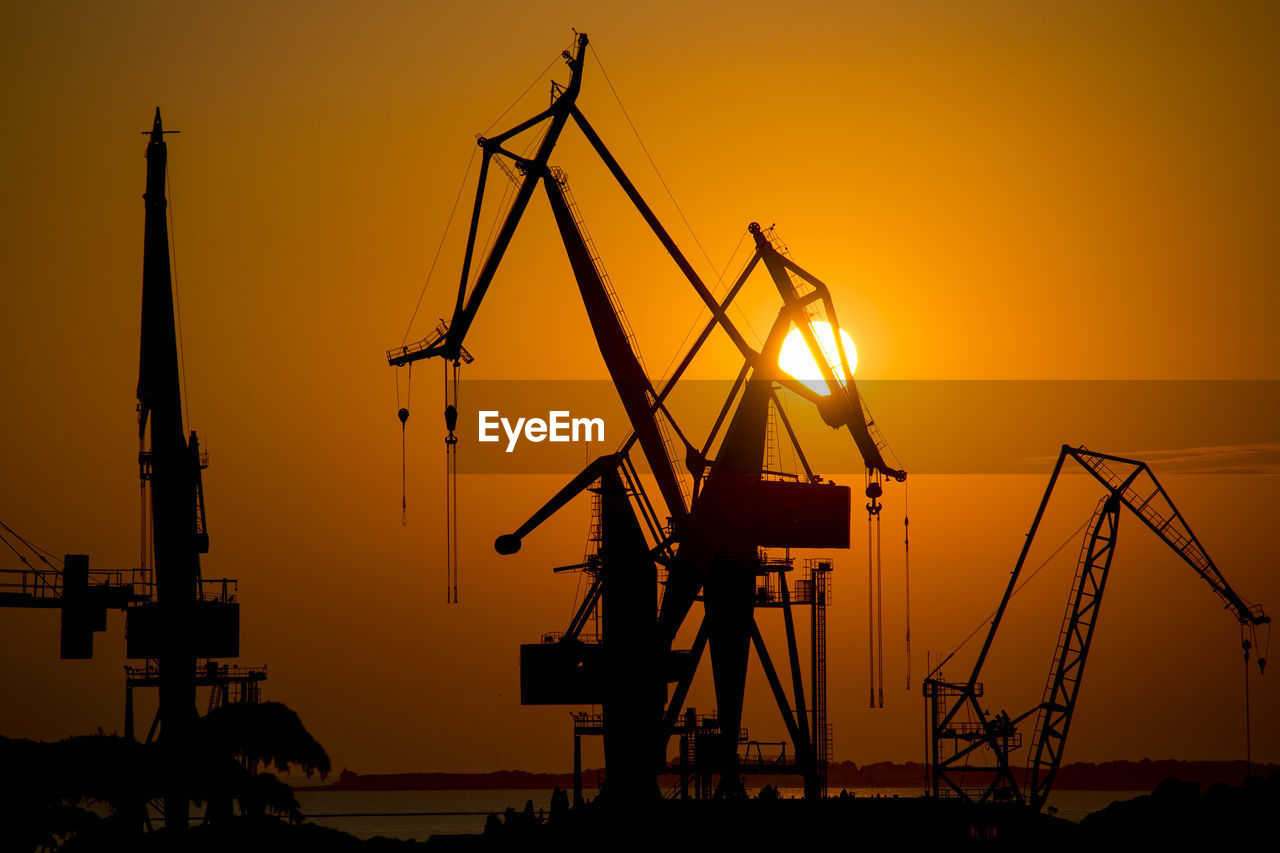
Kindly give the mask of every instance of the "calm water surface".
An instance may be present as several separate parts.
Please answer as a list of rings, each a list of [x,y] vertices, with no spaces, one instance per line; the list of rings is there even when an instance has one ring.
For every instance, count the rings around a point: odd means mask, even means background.
[[[296,795],[304,814],[313,822],[340,830],[362,838],[377,836],[410,840],[424,840],[434,834],[481,833],[489,812],[502,813],[508,806],[521,811],[530,800],[535,810],[549,810],[552,791],[544,789],[531,790],[369,791],[365,792],[315,791],[298,790]],[[1059,817],[1078,821],[1087,814],[1105,807],[1113,801],[1128,799],[1147,793],[1143,791],[1056,791],[1050,797],[1050,806],[1057,808]],[[860,797],[914,797],[920,794],[919,788],[857,788],[850,791]],[[802,789],[782,788],[783,796],[800,796]],[[594,796],[595,791],[587,790],[587,797]]]

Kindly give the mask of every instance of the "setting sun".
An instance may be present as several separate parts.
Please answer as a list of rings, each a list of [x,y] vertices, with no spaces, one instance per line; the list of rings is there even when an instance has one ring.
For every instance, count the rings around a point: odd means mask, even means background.
[[[809,350],[799,328],[792,328],[785,339],[779,358],[779,365],[782,370],[819,394],[828,394],[830,390],[818,365]],[[827,361],[838,378],[842,376],[841,362],[831,325],[824,321],[814,321],[811,327]],[[851,376],[857,365],[857,354],[853,339],[842,328],[840,333],[844,351],[849,359],[848,371]]]

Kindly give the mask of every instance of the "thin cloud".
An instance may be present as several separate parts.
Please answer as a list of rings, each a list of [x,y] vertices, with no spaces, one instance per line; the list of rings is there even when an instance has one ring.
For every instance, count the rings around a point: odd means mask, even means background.
[[[1145,462],[1159,473],[1229,474],[1280,476],[1280,443],[1251,443],[1246,444],[1200,446],[1183,448],[1106,451],[1111,455],[1131,458]],[[1029,464],[1046,464],[1055,461],[1056,457],[1043,456],[1024,459]]]

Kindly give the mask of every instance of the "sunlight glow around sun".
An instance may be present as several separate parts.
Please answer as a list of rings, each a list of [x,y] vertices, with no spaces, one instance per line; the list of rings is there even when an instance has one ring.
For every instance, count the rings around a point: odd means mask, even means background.
[[[820,395],[827,395],[830,390],[811,354],[799,329],[793,327],[784,340],[779,357],[779,366],[785,372]],[[843,374],[838,351],[831,325],[824,321],[814,321],[811,326],[821,349],[837,378],[842,378]],[[845,353],[849,360],[848,371],[852,376],[857,364],[857,355],[853,340],[842,328],[840,333]]]

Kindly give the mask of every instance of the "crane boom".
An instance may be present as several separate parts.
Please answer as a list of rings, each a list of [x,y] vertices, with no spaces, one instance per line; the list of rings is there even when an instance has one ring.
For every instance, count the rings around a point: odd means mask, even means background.
[[[545,176],[550,156],[569,116],[569,112],[580,90],[582,67],[588,42],[586,34],[579,34],[576,55],[564,54],[571,71],[570,82],[549,109],[490,140],[478,140],[485,153],[481,176],[471,222],[454,315],[444,342],[443,355],[452,361],[459,358],[463,342],[540,178]],[[525,177],[469,295],[467,291],[467,280],[472,259],[484,187],[485,169],[490,158],[500,151],[503,141],[548,118],[550,122],[533,160],[519,163],[525,168]]]
[[[655,478],[669,514],[678,522],[684,520],[688,510],[676,473],[674,461],[670,459],[661,434],[653,404],[657,397],[610,298],[597,263],[589,250],[578,220],[566,197],[565,179],[562,174],[554,174],[544,184],[599,350]]]
[[[1078,462],[1110,491],[1150,529],[1209,584],[1214,592],[1241,623],[1256,626],[1270,621],[1259,606],[1249,604],[1230,587],[1162,486],[1145,462],[1067,446],[1064,451]],[[1123,476],[1108,464],[1133,467],[1132,471]]]
[[[809,312],[819,309],[834,329],[839,329],[833,301],[825,284],[779,253],[772,245],[758,224],[752,223],[749,229],[755,240],[758,254],[764,262],[810,353],[824,353],[814,361],[831,392],[826,397],[815,397],[812,392],[800,383],[788,386],[795,390],[797,385],[807,391],[804,395],[817,405],[825,421],[833,427],[846,426],[851,434],[868,470],[901,482],[906,479],[906,472],[888,466],[864,416],[863,404],[857,391],[841,336],[833,333],[839,370],[838,374],[816,338]],[[800,278],[811,291],[802,295],[791,278],[792,273]]]

